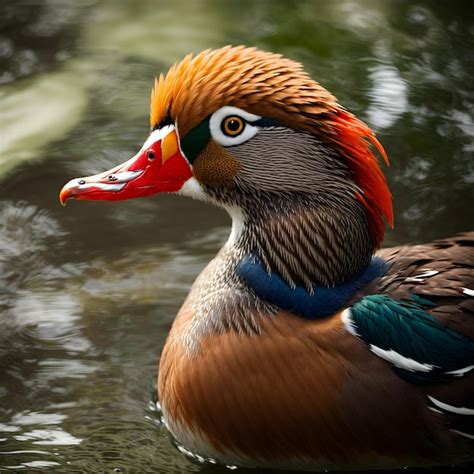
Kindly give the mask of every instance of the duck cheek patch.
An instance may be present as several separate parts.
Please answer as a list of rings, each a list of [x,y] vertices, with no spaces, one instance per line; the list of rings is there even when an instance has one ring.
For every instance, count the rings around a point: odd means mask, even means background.
[[[195,161],[193,165],[193,173],[196,179],[205,186],[212,188],[222,188],[231,189],[235,187],[235,180],[240,168],[240,162],[235,158],[224,148],[211,139],[208,144]]]

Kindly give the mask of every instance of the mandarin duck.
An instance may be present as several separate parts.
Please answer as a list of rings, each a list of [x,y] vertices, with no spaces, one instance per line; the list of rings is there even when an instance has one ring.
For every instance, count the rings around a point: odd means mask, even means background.
[[[162,353],[158,379],[158,394],[165,423],[175,439],[191,452],[225,463],[241,466],[317,470],[340,469],[370,469],[465,464],[474,461],[474,323],[472,233],[427,244],[379,250],[386,224],[393,226],[392,199],[377,156],[388,162],[386,153],[369,127],[338,104],[334,96],[305,73],[301,64],[255,48],[227,47],[188,56],[155,81],[151,99],[151,132],[140,151],[127,162],[101,174],[72,180],[62,188],[59,199],[118,200],[171,192],[209,202],[227,210],[233,220],[229,240],[198,277],[174,321]]]

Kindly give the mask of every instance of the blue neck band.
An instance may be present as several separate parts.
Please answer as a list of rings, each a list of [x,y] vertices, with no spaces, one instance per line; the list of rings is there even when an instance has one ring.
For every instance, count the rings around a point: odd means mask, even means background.
[[[258,297],[283,309],[307,318],[312,319],[327,317],[342,309],[358,290],[373,280],[383,275],[389,267],[388,263],[379,257],[373,257],[368,266],[340,285],[331,288],[323,286],[314,286],[312,294],[302,285],[292,289],[287,282],[277,273],[268,274],[258,257],[248,255],[243,258],[237,266],[236,271],[239,277],[255,292]]]

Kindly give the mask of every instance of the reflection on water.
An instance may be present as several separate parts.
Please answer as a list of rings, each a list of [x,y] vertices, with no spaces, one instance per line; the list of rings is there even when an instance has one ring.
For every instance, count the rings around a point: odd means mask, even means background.
[[[0,29],[0,277],[0,469],[66,472],[227,472],[228,468],[196,463],[176,450],[152,401],[158,360],[169,326],[192,281],[227,237],[229,220],[222,212],[178,197],[162,196],[121,203],[73,203],[65,210],[58,205],[57,192],[68,179],[108,169],[135,153],[146,136],[149,93],[153,77],[188,52],[231,43],[252,44],[302,60],[311,74],[337,95],[342,103],[366,120],[377,132],[393,161],[388,172],[395,200],[396,230],[387,235],[386,245],[432,239],[472,228],[474,217],[469,211],[474,181],[473,65],[474,28],[469,18],[470,2],[385,1],[218,2],[214,0],[166,2],[44,0],[12,2],[1,6]]]
[[[369,69],[369,77],[373,84],[372,88],[367,94],[370,100],[370,104],[366,111],[366,115],[370,123],[377,124],[378,130],[389,128],[395,124],[408,109],[408,87],[406,83],[400,76],[399,71],[392,66],[384,65],[377,65]]]

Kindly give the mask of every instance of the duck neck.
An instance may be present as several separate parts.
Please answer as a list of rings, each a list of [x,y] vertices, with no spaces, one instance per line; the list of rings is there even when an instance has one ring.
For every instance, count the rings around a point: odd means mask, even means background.
[[[259,259],[269,274],[278,273],[291,287],[303,286],[311,291],[317,286],[333,287],[342,283],[368,266],[375,249],[375,243],[371,233],[366,210],[360,202],[352,198],[332,198],[325,197],[324,201],[302,195],[284,199],[278,196],[269,196],[250,206],[227,208],[232,218],[232,230],[226,246],[242,257],[252,255]]]
[[[305,317],[323,317],[334,313],[350,296],[352,288],[360,287],[357,282],[347,285],[342,295],[337,292],[349,278],[368,267],[374,248],[364,208],[356,202],[340,200],[333,204],[327,198],[322,202],[302,196],[298,196],[286,201],[277,197],[269,197],[247,206],[228,206],[227,210],[232,218],[232,231],[226,244],[200,275],[194,284],[183,314],[187,314],[187,304],[194,317],[183,337],[185,347],[192,353],[198,352],[202,335],[212,331],[222,332],[230,329],[250,334],[259,334],[261,318],[278,313],[282,308]],[[324,300],[327,292],[321,292],[321,285],[337,291],[328,300],[334,304],[329,307]],[[262,285],[270,288],[272,295],[262,291]],[[289,291],[298,285],[303,291]],[[251,274],[245,273],[252,265]],[[275,299],[275,293],[283,298]],[[296,297],[298,304],[293,306]]]

